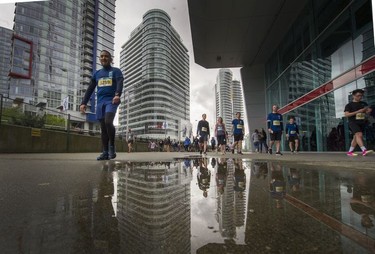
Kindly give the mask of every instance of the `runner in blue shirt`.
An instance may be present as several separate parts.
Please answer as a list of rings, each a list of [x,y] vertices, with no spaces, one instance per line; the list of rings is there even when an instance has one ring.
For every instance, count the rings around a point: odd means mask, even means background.
[[[299,149],[299,138],[298,140],[299,132],[298,126],[295,122],[295,118],[293,116],[289,118],[289,123],[287,123],[285,129],[286,133],[286,137],[289,143],[289,148],[290,146],[291,153],[298,153]]]
[[[83,113],[85,113],[88,102],[96,87],[97,89],[97,97],[96,118],[100,121],[102,146],[103,152],[96,160],[106,160],[116,158],[115,145],[114,141],[115,139],[115,129],[113,122],[118,107],[120,103],[120,97],[122,93],[124,78],[120,69],[111,66],[112,58],[111,53],[103,49],[100,54],[100,62],[103,68],[95,72],[91,79],[91,83],[87,89],[79,109]]]
[[[241,152],[242,147],[242,143],[245,131],[244,121],[241,118],[241,114],[242,113],[238,112],[236,114],[236,120],[235,118],[232,122],[232,135],[234,138],[234,143],[232,149],[232,154],[234,154],[235,147],[237,146],[237,154],[241,154],[242,156],[242,150]]]
[[[276,144],[276,155],[283,155],[280,151],[280,142],[283,130],[283,120],[282,115],[278,113],[278,107],[277,105],[273,105],[272,107],[272,111],[273,112],[268,115],[267,120],[268,130],[270,134],[270,138],[269,151],[268,149],[269,154],[272,154],[272,147],[275,142]]]

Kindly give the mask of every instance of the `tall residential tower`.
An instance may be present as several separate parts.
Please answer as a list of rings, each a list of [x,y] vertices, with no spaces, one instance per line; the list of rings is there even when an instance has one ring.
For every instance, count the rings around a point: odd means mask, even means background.
[[[233,77],[232,71],[228,69],[220,69],[216,79],[215,90],[216,117],[222,117],[225,124],[228,130],[230,130],[232,124],[232,120],[234,119],[237,112],[241,112],[241,117],[244,118],[244,101],[243,96],[242,87],[240,82],[232,79]]]
[[[144,14],[143,21],[131,34],[130,38],[122,47],[120,58],[120,68],[125,75],[125,79],[123,97],[123,102],[120,106],[119,123],[120,124],[119,133],[125,133],[129,129],[139,137],[164,138],[169,136],[173,139],[180,139],[180,126],[182,121],[190,119],[189,68],[189,58],[186,47],[184,46],[180,37],[171,24],[171,20],[168,14],[162,10],[152,9]]]

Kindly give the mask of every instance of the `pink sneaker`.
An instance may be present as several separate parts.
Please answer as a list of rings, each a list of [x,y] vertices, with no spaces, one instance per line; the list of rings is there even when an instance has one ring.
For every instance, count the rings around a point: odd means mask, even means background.
[[[363,152],[362,150],[362,155],[365,156],[368,154],[373,152],[373,150],[364,150]]]
[[[359,155],[353,152],[347,152],[347,156],[352,157]]]

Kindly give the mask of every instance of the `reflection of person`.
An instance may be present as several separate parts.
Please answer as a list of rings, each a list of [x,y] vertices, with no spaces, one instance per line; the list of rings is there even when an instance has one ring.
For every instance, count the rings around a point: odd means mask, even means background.
[[[299,130],[297,125],[295,122],[295,118],[290,116],[289,123],[287,123],[285,129],[286,133],[286,137],[289,143],[290,151],[293,153],[298,153],[299,149],[299,140],[298,138],[299,134]]]
[[[197,176],[198,184],[199,188],[203,191],[203,196],[206,197],[208,196],[208,190],[210,186],[210,183],[211,173],[208,169],[207,164],[208,163],[206,158],[203,158],[199,159],[199,167]]]
[[[296,192],[300,190],[301,179],[299,170],[294,168],[291,168],[289,169],[288,182],[293,192]]]
[[[101,129],[102,153],[96,160],[106,160],[116,158],[115,145],[115,128],[113,123],[117,109],[120,103],[120,97],[122,93],[124,76],[123,76],[120,69],[111,66],[112,60],[111,54],[107,50],[102,50],[100,54],[100,62],[103,68],[95,72],[91,79],[91,83],[87,89],[80,106],[80,112],[85,113],[87,104],[96,87],[97,89],[97,96],[96,117],[100,122]]]
[[[354,181],[353,190],[353,196],[350,202],[350,207],[351,205],[352,210],[361,216],[361,225],[366,228],[372,228],[374,225],[369,215],[375,216],[375,189],[373,185],[374,178],[370,178],[366,175],[361,174],[356,177]]]
[[[133,146],[132,148],[134,141],[134,136],[131,130],[130,128],[127,134],[127,138],[126,136],[128,147],[128,153],[131,153],[133,149]]]
[[[282,208],[282,204],[281,201],[285,198],[286,192],[286,183],[283,174],[281,166],[279,164],[275,165],[271,162],[270,161],[269,166],[271,172],[270,191],[271,196],[276,202],[276,208]]]
[[[244,192],[246,188],[246,176],[245,172],[243,168],[242,160],[238,160],[238,158],[234,163],[234,169],[235,167],[234,176],[234,191],[237,192],[238,196],[242,197]]]
[[[218,167],[216,177],[216,181],[217,189],[218,193],[222,194],[224,193],[224,189],[226,185],[227,171],[227,163],[225,159],[224,158],[220,158],[218,161]]]
[[[368,105],[367,103],[362,101],[362,98],[364,94],[364,90],[360,89],[355,89],[352,93],[353,100],[345,106],[344,113],[345,111],[345,117],[348,117],[349,123],[349,128],[353,134],[353,138],[351,142],[351,145],[347,154],[349,156],[354,156],[358,155],[354,152],[355,147],[358,145],[362,151],[362,155],[364,156],[373,151],[371,150],[367,150],[364,144],[363,139],[363,133],[365,128],[366,122],[366,115],[371,113],[372,109]]]
[[[283,130],[283,119],[282,115],[278,113],[278,106],[273,104],[272,108],[272,112],[268,115],[267,120],[268,130],[270,134],[270,138],[269,151],[268,149],[269,154],[272,154],[272,149],[274,142],[276,145],[276,155],[283,155],[280,151],[280,142]]]
[[[197,130],[197,136],[201,136],[199,138],[199,142],[200,154],[204,153],[205,156],[207,153],[207,145],[208,139],[210,135],[210,130],[208,121],[206,121],[206,114],[203,114],[202,117],[202,121],[201,119],[198,123]]]

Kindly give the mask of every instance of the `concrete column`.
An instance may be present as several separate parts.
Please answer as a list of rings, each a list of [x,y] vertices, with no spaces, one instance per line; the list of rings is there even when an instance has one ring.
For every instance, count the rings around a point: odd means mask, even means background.
[[[250,134],[256,129],[264,128],[267,133],[267,125],[266,121],[267,117],[266,109],[265,82],[265,76],[264,65],[263,64],[259,65],[254,65],[249,67],[245,67],[241,68],[241,76],[244,94],[244,99],[247,117],[248,123],[247,127]]]

